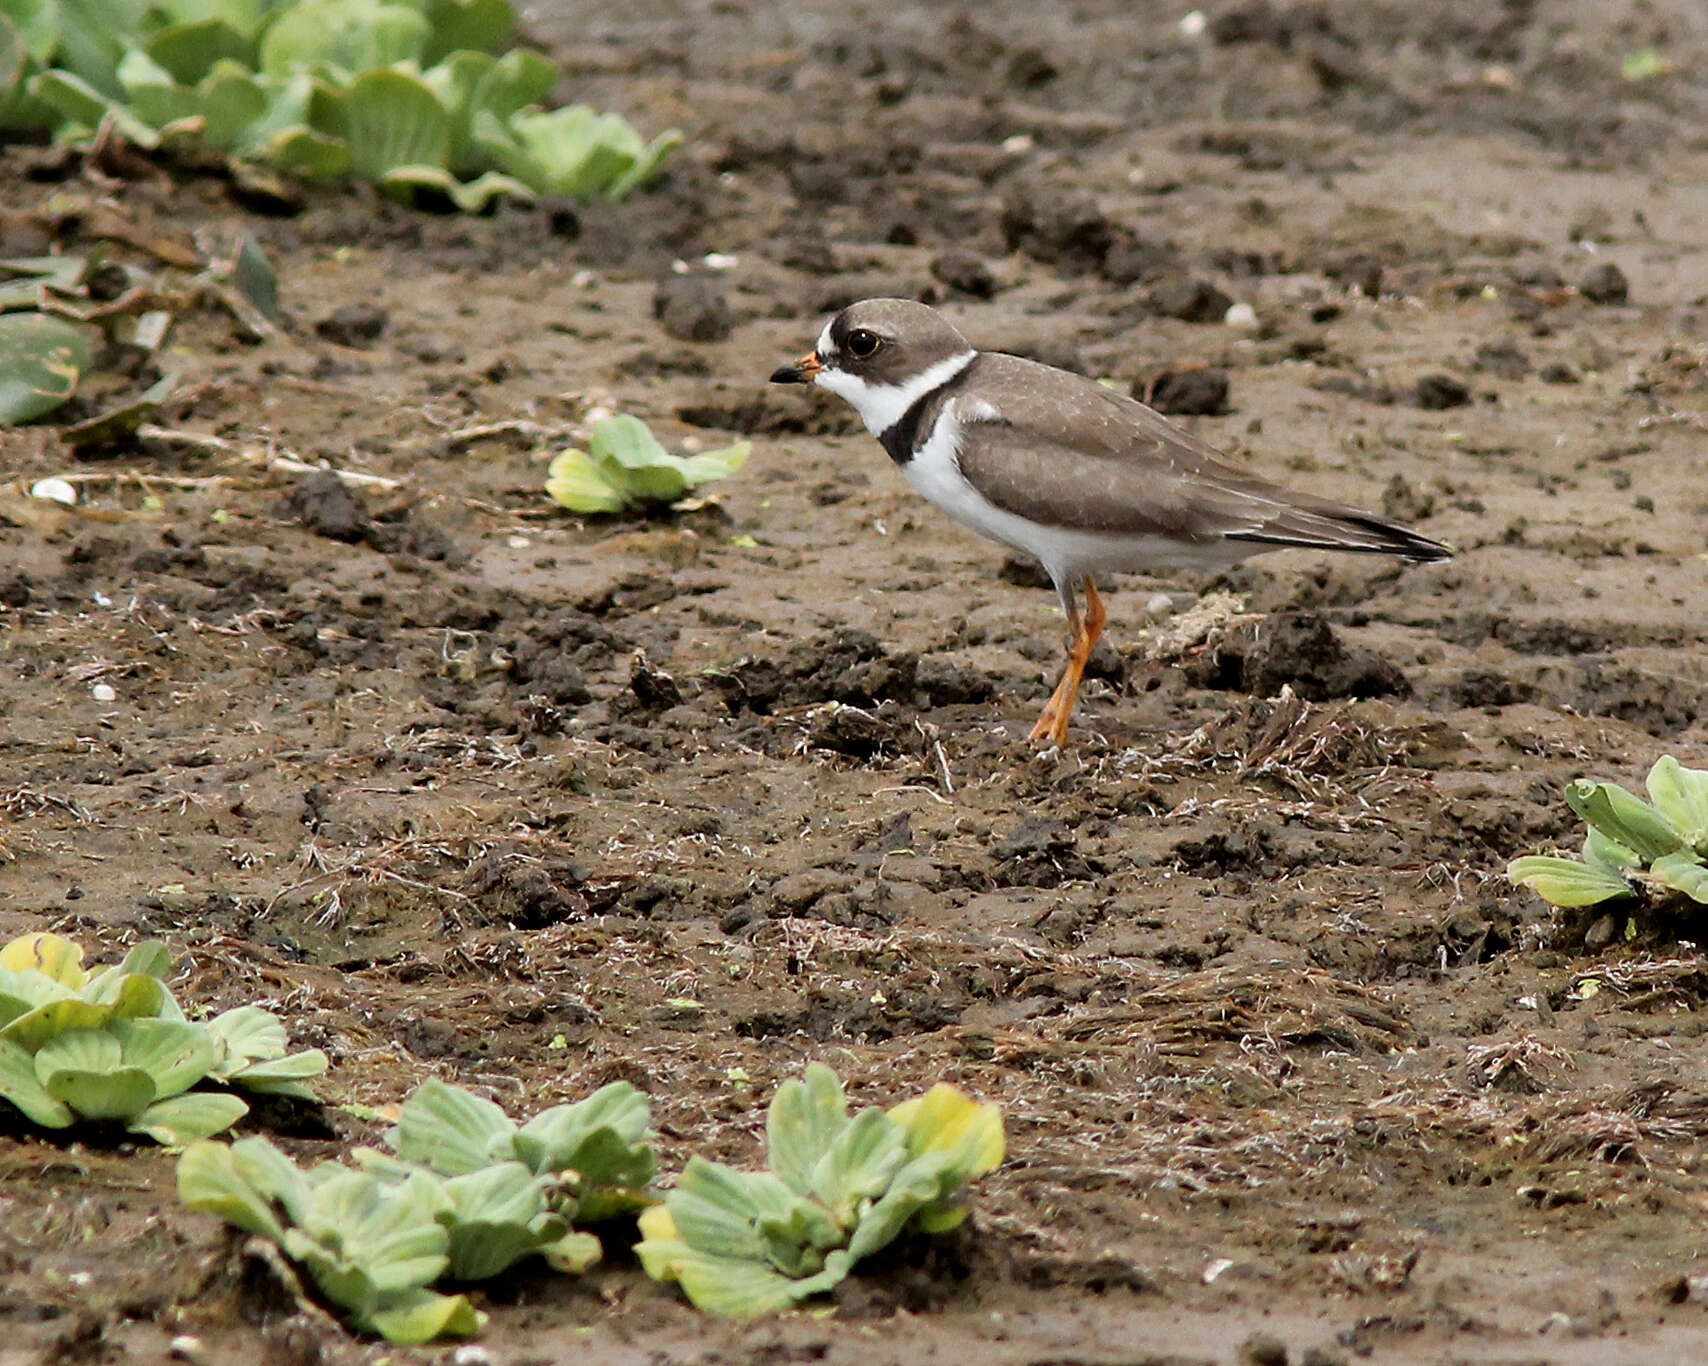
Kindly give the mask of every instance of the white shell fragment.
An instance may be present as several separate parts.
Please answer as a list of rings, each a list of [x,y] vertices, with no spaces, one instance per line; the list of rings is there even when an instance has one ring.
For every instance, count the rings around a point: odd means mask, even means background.
[[[78,501],[78,494],[75,485],[65,479],[57,477],[47,477],[38,480],[29,488],[29,497],[56,502],[68,506],[75,506]]]

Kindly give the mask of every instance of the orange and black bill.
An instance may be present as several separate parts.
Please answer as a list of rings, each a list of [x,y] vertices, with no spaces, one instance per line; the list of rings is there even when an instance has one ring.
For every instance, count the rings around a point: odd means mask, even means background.
[[[822,363],[815,350],[793,364],[780,367],[771,374],[769,382],[785,384],[797,384],[810,383],[822,368]]]

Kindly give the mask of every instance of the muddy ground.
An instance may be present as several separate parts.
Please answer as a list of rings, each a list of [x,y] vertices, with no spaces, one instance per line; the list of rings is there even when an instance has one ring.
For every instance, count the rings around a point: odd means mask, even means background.
[[[74,458],[49,426],[5,435],[0,524],[0,933],[51,926],[113,957],[138,936],[164,936],[189,962],[183,994],[208,1006],[260,1000],[333,1058],[325,1122],[282,1141],[305,1159],[374,1139],[373,1113],[432,1075],[477,1087],[521,1113],[625,1077],[651,1092],[668,1168],[696,1149],[745,1160],[776,1082],[826,1058],[860,1101],[890,1101],[944,1078],[1005,1107],[1012,1159],[979,1187],[970,1231],[848,1283],[833,1313],[731,1329],[694,1314],[621,1255],[584,1280],[523,1276],[490,1296],[492,1360],[651,1362],[1681,1362],[1708,1359],[1708,1079],[1700,1040],[1708,964],[1685,924],[1609,941],[1607,927],[1563,926],[1501,877],[1509,857],[1574,835],[1559,788],[1585,772],[1636,782],[1661,752],[1708,764],[1708,500],[1700,476],[1708,415],[1708,25],[1696,3],[1212,3],[1199,33],[1175,5],[654,3],[541,8],[529,28],[568,71],[563,92],[690,135],[667,181],[619,206],[546,205],[473,220],[402,211],[359,189],[315,190],[270,216],[239,206],[220,176],[174,167],[109,180],[16,146],[0,162],[0,205],[18,211],[73,188],[187,242],[259,237],[278,265],[289,327],[255,346],[212,310],[182,319],[172,349],[185,386],[140,445]],[[971,337],[1212,410],[1181,420],[1267,474],[1410,521],[1461,553],[1426,568],[1285,552],[1209,581],[1126,577],[1070,749],[1040,754],[1024,737],[1055,678],[1062,632],[1052,593],[919,501],[836,400],[763,384],[843,302],[882,292],[938,300]],[[313,1317],[267,1317],[216,1222],[175,1207],[169,1156],[7,1137],[0,1148],[0,1363],[155,1360],[186,1331],[217,1361],[347,1362],[383,1354]],[[543,499],[544,463],[600,405],[640,415],[671,443],[754,440],[752,462],[702,509],[671,520],[576,520]],[[23,498],[29,479],[80,479],[78,509]],[[291,460],[357,475],[345,505]],[[1627,80],[1621,62],[1653,50],[1663,69]]]

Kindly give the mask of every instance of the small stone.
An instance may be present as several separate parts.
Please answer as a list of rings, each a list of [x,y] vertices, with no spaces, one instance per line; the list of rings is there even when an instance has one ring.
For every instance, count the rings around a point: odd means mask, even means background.
[[[315,324],[316,333],[322,338],[338,345],[360,348],[369,346],[383,334],[389,323],[389,314],[384,310],[366,303],[342,306]]]
[[[1471,401],[1470,389],[1461,381],[1449,375],[1438,373],[1424,376],[1417,381],[1414,392],[1414,402],[1419,408],[1432,411],[1449,409],[1468,405]]]
[[[117,695],[116,690],[108,683],[95,683],[91,690],[91,695],[94,700],[101,703],[111,703],[116,701]]]
[[[1477,370],[1493,374],[1500,378],[1512,380],[1522,379],[1530,372],[1531,366],[1529,359],[1515,343],[1505,340],[1481,344],[1477,349],[1474,363]]]
[[[1263,1333],[1253,1333],[1240,1343],[1236,1351],[1236,1360],[1243,1366],[1289,1366],[1289,1351],[1277,1337]]]
[[[959,249],[950,249],[941,253],[932,261],[930,269],[933,276],[952,290],[979,298],[990,298],[996,291],[996,280],[988,264],[974,253]]]
[[[489,1350],[478,1344],[465,1344],[455,1349],[451,1357],[453,1366],[491,1366],[493,1358]]]
[[[1214,416],[1228,413],[1229,379],[1226,371],[1206,368],[1186,369],[1168,369],[1147,382],[1135,382],[1132,394],[1164,414]]]
[[[1690,1298],[1691,1288],[1689,1278],[1683,1275],[1675,1275],[1664,1280],[1655,1290],[1655,1296],[1666,1303],[1675,1305],[1684,1303]]]
[[[721,287],[704,276],[690,274],[665,276],[656,285],[653,301],[653,312],[667,334],[682,341],[709,343],[726,339],[733,331],[733,318]]]
[[[1544,366],[1539,373],[1539,378],[1544,382],[1554,384],[1575,384],[1581,382],[1581,375],[1571,364],[1556,361]]]
[[[1616,265],[1610,262],[1604,262],[1591,269],[1580,284],[1579,291],[1582,296],[1594,303],[1606,305],[1626,303],[1629,295],[1629,284],[1624,272]]]
[[[682,704],[683,696],[680,686],[670,674],[650,664],[643,653],[636,652],[631,663],[630,691],[647,711],[661,711]]]
[[[1241,301],[1230,305],[1223,316],[1223,324],[1236,330],[1249,331],[1257,331],[1260,325],[1260,320],[1254,307],[1249,303]]]
[[[209,1359],[206,1345],[201,1338],[188,1334],[181,1334],[172,1338],[168,1345],[168,1352],[172,1359],[191,1363],[196,1366]]]
[[[360,501],[336,474],[326,469],[304,476],[283,504],[285,514],[295,516],[308,531],[325,537],[350,543],[360,542],[367,534],[370,521]]]
[[[1049,588],[1054,585],[1047,572],[1038,561],[1029,555],[1014,551],[1006,557],[999,569],[997,576],[1007,583],[1026,588]]]
[[[1152,311],[1158,315],[1196,323],[1222,322],[1235,301],[1209,281],[1188,277],[1178,277],[1157,285],[1150,293],[1149,304]]]
[[[1595,920],[1586,931],[1584,939],[1584,948],[1589,952],[1597,952],[1613,942],[1617,932],[1617,922],[1612,914],[1604,914]]]

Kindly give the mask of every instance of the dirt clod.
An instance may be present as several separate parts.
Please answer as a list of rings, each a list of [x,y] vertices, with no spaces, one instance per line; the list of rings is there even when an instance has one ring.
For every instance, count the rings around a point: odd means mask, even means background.
[[[1285,613],[1265,618],[1236,620],[1216,635],[1198,660],[1188,664],[1187,673],[1199,686],[1223,688],[1263,697],[1275,697],[1285,685],[1309,702],[1344,697],[1406,696],[1412,689],[1398,667],[1372,651],[1347,645],[1322,616],[1305,613]]]
[[[343,305],[315,323],[315,331],[321,338],[342,346],[360,348],[370,346],[384,334],[390,322],[388,311],[371,304],[363,303]]]
[[[716,342],[727,338],[733,329],[734,322],[723,288],[705,275],[672,275],[661,278],[655,289],[652,303],[653,313],[667,334],[679,340],[698,343]]]
[[[1579,286],[1579,292],[1593,303],[1606,305],[1627,303],[1629,295],[1629,285],[1625,273],[1613,262],[1604,262],[1592,268],[1584,277]]]

